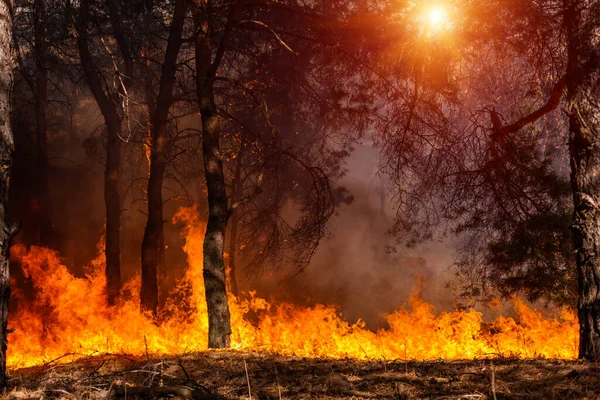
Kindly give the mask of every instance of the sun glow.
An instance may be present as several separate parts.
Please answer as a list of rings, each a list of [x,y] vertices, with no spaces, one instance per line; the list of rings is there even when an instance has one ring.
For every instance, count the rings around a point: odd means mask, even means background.
[[[422,10],[421,19],[423,25],[426,32],[430,34],[435,34],[445,30],[449,30],[451,23],[451,19],[447,7],[438,4],[428,6]]]
[[[427,11],[427,19],[430,25],[434,27],[439,26],[443,24],[448,21],[446,10],[440,6],[436,6]]]

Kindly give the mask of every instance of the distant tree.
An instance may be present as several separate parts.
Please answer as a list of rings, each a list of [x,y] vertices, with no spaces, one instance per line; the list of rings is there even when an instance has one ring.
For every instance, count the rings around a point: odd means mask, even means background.
[[[150,166],[150,171],[148,183],[148,218],[142,244],[142,281],[140,298],[142,308],[156,315],[158,310],[158,276],[157,272],[162,246],[164,250],[163,227],[163,199],[162,194],[164,177],[166,168],[172,157],[172,148],[173,144],[168,132],[169,111],[173,101],[173,92],[176,81],[176,74],[179,51],[182,44],[182,37],[187,7],[185,0],[175,0],[173,18],[170,23],[169,33],[159,80],[159,90],[154,104],[155,108],[149,113],[151,117]],[[150,103],[147,108],[153,108]]]
[[[48,137],[57,131],[58,122],[73,111],[74,98],[70,83],[75,80],[72,75],[76,69],[71,64],[73,49],[70,40],[69,27],[71,23],[65,16],[64,9],[70,10],[64,0],[36,0],[31,2],[25,1],[15,1],[16,9],[13,34],[18,67],[15,82],[15,112],[13,118],[17,121],[15,133],[16,151],[23,154],[13,170],[19,177],[27,174],[29,184],[27,188],[19,187],[13,194],[21,201],[12,201],[11,206],[26,221],[25,236],[30,242],[47,246],[56,246],[56,233],[54,225],[51,200],[50,178],[52,166],[50,162]],[[66,85],[59,85],[58,81],[70,82]],[[65,126],[65,131],[73,131]],[[30,129],[35,132],[30,136]]]
[[[547,153],[541,152],[539,146],[539,132],[534,129],[523,129],[518,142],[510,144],[514,150],[501,171],[492,172],[495,179],[474,179],[471,194],[477,193],[477,207],[469,213],[464,213],[461,221],[454,228],[454,232],[462,238],[457,241],[459,253],[456,261],[459,273],[466,278],[465,294],[480,299],[501,295],[508,298],[514,295],[524,295],[532,301],[540,300],[562,306],[575,307],[577,296],[572,234],[570,228],[572,221],[571,186],[565,176],[560,176],[552,164],[557,158],[551,149]],[[495,192],[499,195],[488,195]]]
[[[104,118],[107,134],[104,185],[104,195],[106,211],[106,245],[105,250],[106,260],[107,300],[109,305],[115,305],[121,288],[120,245],[121,217],[121,204],[119,190],[121,148],[124,138],[122,125],[124,114],[122,98],[127,96],[127,91],[131,84],[134,73],[134,63],[128,43],[121,27],[115,0],[107,0],[109,17],[112,24],[125,68],[124,73],[118,70],[117,64],[113,64],[113,72],[117,84],[115,89],[108,86],[102,73],[94,61],[90,47],[90,0],[84,0],[80,2],[79,18],[77,28],[77,43],[81,64],[86,81]]]
[[[552,274],[569,270],[570,247],[563,239],[569,238],[565,183],[566,175],[561,166],[566,159],[563,135],[565,123],[557,112],[564,90],[565,53],[560,24],[549,1],[541,4],[492,1],[488,2],[460,2],[456,14],[449,6],[451,25],[429,34],[427,22],[413,23],[417,39],[405,52],[407,58],[398,60],[394,70],[382,62],[374,63],[381,100],[384,105],[375,117],[375,140],[382,148],[382,170],[390,175],[396,187],[390,192],[397,207],[396,223],[393,230],[401,242],[413,245],[450,232],[457,235],[459,272],[468,275],[471,293],[479,293],[482,287],[498,289],[503,294],[524,293],[534,300],[541,297],[565,304],[573,300],[573,274],[566,274],[560,279],[551,278]],[[560,221],[545,226],[554,230],[545,240],[530,241],[542,227],[534,222],[561,215]],[[518,26],[523,28],[517,37],[509,33]],[[528,250],[515,254],[516,246],[522,246]],[[549,273],[537,273],[544,266]],[[493,16],[502,15],[501,23]]]
[[[231,203],[252,196],[233,210],[229,223],[228,251],[232,288],[235,294],[237,266],[242,265],[245,276],[258,276],[266,270],[274,270],[284,264],[293,264],[297,273],[310,262],[320,240],[326,233],[327,222],[332,212],[342,203],[352,201],[352,195],[337,182],[345,175],[344,163],[361,129],[343,117],[342,107],[336,104],[331,88],[335,84],[318,75],[318,67],[310,68],[311,63],[318,63],[317,51],[300,51],[293,54],[280,46],[254,57],[236,79],[236,86],[253,87],[237,93],[234,86],[226,92],[228,101],[242,104],[245,98],[253,107],[221,107],[219,111],[233,135],[228,135],[225,141],[228,156],[225,168]],[[291,37],[287,39],[288,46],[301,49],[305,46],[315,46]],[[253,196],[258,178],[262,178],[262,192]],[[319,109],[324,118],[314,118]]]

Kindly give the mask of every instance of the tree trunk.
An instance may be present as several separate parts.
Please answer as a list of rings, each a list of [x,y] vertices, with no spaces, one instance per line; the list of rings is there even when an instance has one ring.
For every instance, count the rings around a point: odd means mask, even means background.
[[[147,196],[148,196],[148,219],[144,234],[142,245],[142,279],[140,296],[141,306],[143,311],[150,311],[155,317],[158,310],[158,268],[160,237],[162,231],[163,217],[163,209],[162,190],[165,167],[165,164],[161,162],[155,154],[158,151],[153,144],[152,149],[150,173]]]
[[[209,214],[203,248],[203,273],[209,323],[209,333],[208,344],[209,348],[226,348],[230,346],[230,337],[231,333],[229,308],[226,287],[226,276],[224,260],[225,231],[230,214],[223,170],[222,154],[220,148],[220,126],[218,112],[215,102],[213,86],[215,73],[224,48],[223,41],[215,60],[215,64],[211,64],[212,54],[209,28],[207,4],[205,0],[197,0],[194,14],[195,32],[196,87],[202,123],[203,158],[208,197]]]
[[[574,217],[573,228],[579,288],[578,314],[580,329],[579,358],[597,359],[600,351],[600,256],[598,252],[600,245],[600,170],[600,49],[597,39],[597,33],[600,28],[600,0],[565,0],[566,9],[565,20],[567,29],[568,45],[567,87],[568,91],[567,109],[570,125],[569,147],[571,159],[571,181],[574,203]]]
[[[111,122],[108,132],[106,157],[104,196],[106,213],[106,245],[105,250],[106,262],[107,300],[109,306],[115,305],[117,301],[121,287],[120,252],[120,228],[121,206],[118,187],[120,170],[120,156],[121,140],[119,136],[121,124],[120,120]]]
[[[158,279],[165,279],[167,274],[166,267],[166,248],[164,234],[164,224],[161,225],[161,230],[159,234],[158,250],[157,255],[157,259]]]
[[[7,326],[10,292],[9,259],[10,243],[15,229],[9,229],[7,222],[7,213],[9,184],[14,144],[11,123],[11,111],[13,80],[12,30],[11,1],[0,1],[0,8],[0,389],[5,392],[7,383],[6,374]]]
[[[170,29],[164,61],[162,67],[158,94],[156,98],[156,107],[154,113],[149,113],[152,117],[152,137],[150,163],[150,173],[148,187],[148,218],[142,244],[142,277],[140,297],[142,310],[151,312],[156,317],[158,310],[158,263],[160,258],[163,229],[163,210],[162,189],[165,170],[169,159],[172,145],[168,136],[168,115],[172,100],[178,56],[182,41],[183,24],[185,19],[186,5],[186,0],[177,0]]]
[[[239,221],[238,212],[239,212],[237,208],[231,212],[230,227],[229,252],[229,275],[230,289],[232,294],[237,297],[239,295],[236,274],[236,262],[237,240],[237,234]],[[241,177],[242,162],[244,153],[243,150],[244,143],[243,142],[237,155],[234,177],[231,187],[231,201],[233,205],[240,197],[242,192],[241,187],[242,182]]]
[[[47,140],[47,86],[48,76],[45,59],[46,38],[45,37],[46,27],[43,0],[34,0],[34,50],[36,66],[36,95],[35,99],[36,121],[36,177],[35,194],[37,205],[35,212],[37,223],[37,241],[40,245],[49,246],[53,246],[53,229],[50,215],[49,182]]]
[[[232,294],[237,297],[239,296],[239,293],[237,281],[236,260],[237,240],[237,234],[239,221],[238,214],[238,209],[232,211],[231,216],[230,224],[231,224],[230,232],[229,251],[229,275],[230,289]]]
[[[120,260],[120,218],[121,214],[119,193],[118,189],[119,177],[121,134],[121,121],[115,104],[104,91],[101,78],[98,74],[94,66],[88,43],[88,35],[89,5],[88,0],[82,0],[80,4],[79,33],[77,37],[77,44],[84,76],[105,120],[107,131],[107,140],[104,193],[106,216],[106,242],[105,251],[106,261],[107,301],[108,305],[114,305],[117,300],[121,285]]]
[[[216,108],[212,96],[205,94],[201,100],[201,108],[203,136],[203,152],[205,175],[208,193],[209,213],[203,248],[203,273],[209,321],[209,348],[226,348],[230,346],[230,315],[226,290],[226,282],[224,258],[225,232],[229,215],[228,205],[219,142],[220,137],[219,128],[219,119],[216,113]]]

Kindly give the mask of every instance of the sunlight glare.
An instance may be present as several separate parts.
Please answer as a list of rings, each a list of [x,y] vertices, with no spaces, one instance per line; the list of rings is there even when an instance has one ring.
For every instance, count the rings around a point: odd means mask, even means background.
[[[423,10],[422,19],[424,27],[428,34],[435,34],[439,33],[444,30],[448,30],[450,26],[450,17],[447,8],[442,5],[438,4],[436,5],[432,5]]]
[[[436,27],[434,26],[439,26],[443,24],[447,20],[447,16],[445,10],[440,6],[435,6],[428,11],[428,20],[430,25]]]

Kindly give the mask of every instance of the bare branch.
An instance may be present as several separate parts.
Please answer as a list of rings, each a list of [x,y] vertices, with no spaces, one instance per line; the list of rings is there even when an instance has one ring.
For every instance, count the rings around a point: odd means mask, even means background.
[[[253,24],[258,25],[264,28],[270,32],[284,48],[290,52],[295,55],[299,55],[291,49],[285,42],[271,27],[264,23],[260,21],[254,20],[240,20],[242,21],[238,21],[238,25],[245,24]]]

